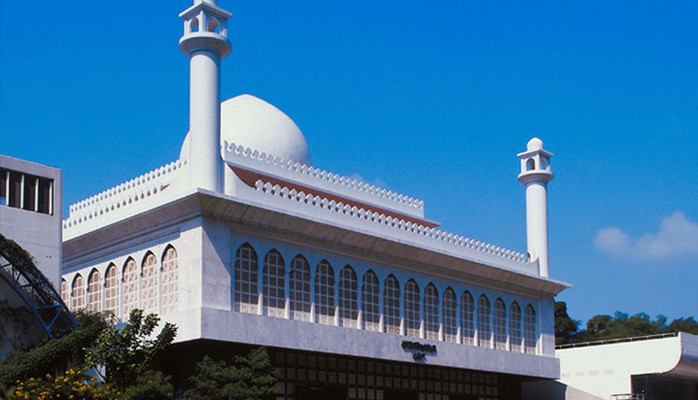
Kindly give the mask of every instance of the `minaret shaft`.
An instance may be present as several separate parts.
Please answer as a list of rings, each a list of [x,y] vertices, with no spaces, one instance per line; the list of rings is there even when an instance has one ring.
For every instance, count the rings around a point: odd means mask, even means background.
[[[526,185],[527,246],[529,254],[532,260],[539,260],[540,275],[547,277],[549,276],[548,265],[548,234],[547,211],[547,186],[545,181],[530,181]]]
[[[198,50],[190,55],[190,168],[192,181],[199,187],[218,192],[222,192],[222,176],[223,170],[220,152],[220,57],[214,51]]]

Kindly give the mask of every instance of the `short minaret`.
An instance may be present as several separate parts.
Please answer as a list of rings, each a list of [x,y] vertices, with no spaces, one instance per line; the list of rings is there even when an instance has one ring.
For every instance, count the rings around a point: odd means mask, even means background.
[[[548,235],[547,212],[547,183],[554,178],[549,162],[553,154],[543,149],[543,142],[537,138],[533,138],[528,142],[526,151],[518,154],[521,161],[521,172],[518,176],[518,180],[526,186],[526,207],[528,254],[531,262],[538,261],[539,265],[539,275],[549,277],[548,260]]]
[[[222,192],[223,169],[220,148],[220,60],[230,53],[231,47],[227,38],[226,20],[233,14],[218,7],[215,0],[194,0],[194,5],[181,13],[179,17],[184,20],[184,33],[179,42],[179,49],[190,58],[190,122],[189,129],[190,143],[189,166],[191,182],[201,188],[218,192]]]

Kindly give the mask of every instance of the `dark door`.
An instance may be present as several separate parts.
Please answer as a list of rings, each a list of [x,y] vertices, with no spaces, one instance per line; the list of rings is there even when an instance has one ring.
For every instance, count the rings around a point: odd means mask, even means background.
[[[449,400],[477,400],[480,398],[476,395],[462,394],[449,394]]]
[[[416,391],[391,390],[386,390],[384,398],[386,400],[419,400],[419,393]]]
[[[342,387],[318,387],[302,385],[298,385],[296,388],[296,399],[301,400],[346,400],[347,394],[346,388]]]

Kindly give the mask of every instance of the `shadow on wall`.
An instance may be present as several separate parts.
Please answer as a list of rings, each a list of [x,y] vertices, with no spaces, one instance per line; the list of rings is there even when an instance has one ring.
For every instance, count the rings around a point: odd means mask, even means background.
[[[605,400],[600,397],[594,395],[568,386],[567,385],[557,381],[534,381],[530,382],[524,382],[522,385],[522,400]]]

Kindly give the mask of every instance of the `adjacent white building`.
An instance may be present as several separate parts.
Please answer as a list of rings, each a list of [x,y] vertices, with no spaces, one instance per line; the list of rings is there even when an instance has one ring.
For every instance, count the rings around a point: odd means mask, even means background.
[[[698,336],[684,333],[656,337],[634,338],[566,346],[556,351],[561,363],[561,378],[556,382],[538,382],[527,385],[527,399],[568,400],[690,400],[698,398]]]
[[[177,380],[179,371],[189,371],[202,353],[224,356],[257,344],[268,346],[280,375],[278,399],[520,399],[522,381],[558,379],[560,361],[554,356],[553,297],[569,285],[548,277],[546,185],[552,178],[549,154],[539,139],[532,139],[522,154],[520,181],[526,185],[529,255],[439,230],[438,223],[425,218],[423,201],[313,167],[308,146],[301,129],[279,109],[249,94],[220,102],[220,61],[230,52],[226,24],[230,14],[211,1],[199,1],[179,15],[185,22],[179,49],[190,58],[190,129],[177,160],[73,205],[63,224],[63,258],[62,297],[72,308],[111,312],[123,320],[134,307],[157,313],[179,326],[176,344],[166,363]]]

